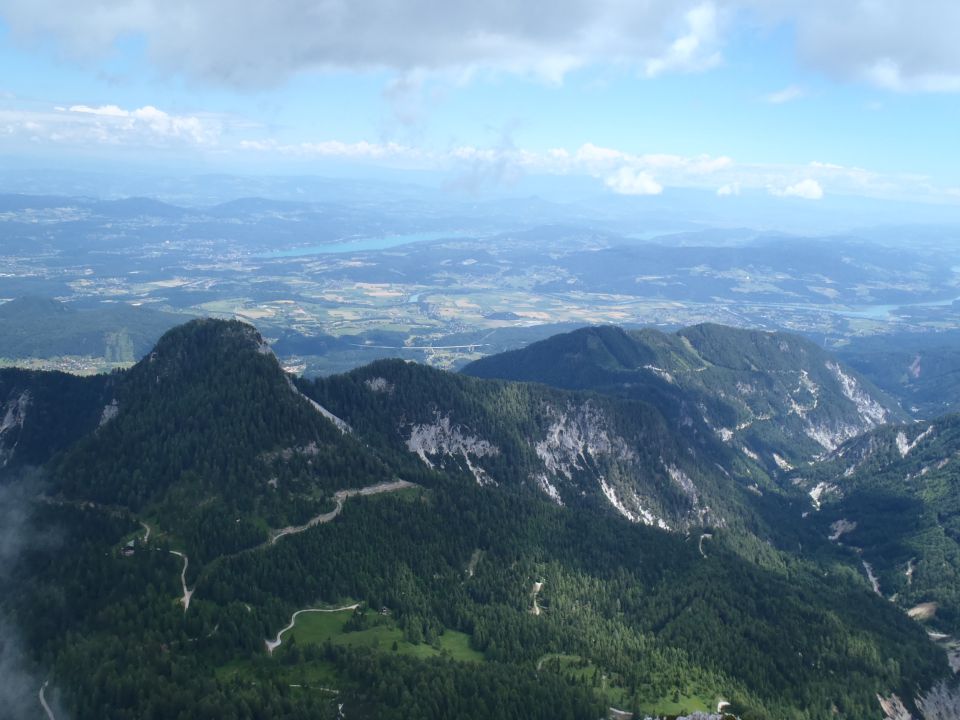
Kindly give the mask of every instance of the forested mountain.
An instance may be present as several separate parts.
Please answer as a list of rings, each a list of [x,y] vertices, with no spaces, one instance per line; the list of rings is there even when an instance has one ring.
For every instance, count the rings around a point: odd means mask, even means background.
[[[819,465],[799,471],[792,481],[812,493],[819,509],[814,520],[834,541],[850,548],[868,564],[876,579],[876,591],[925,621],[933,632],[960,633],[960,416],[948,415],[936,420],[881,428],[844,444]]]
[[[724,708],[745,719],[881,718],[878,696],[901,696],[908,707],[951,675],[945,653],[912,618],[871,590],[856,559],[825,536],[803,487],[771,482],[767,472],[693,413],[685,423],[681,410],[698,407],[675,382],[666,387],[679,404],[571,390],[454,375],[400,361],[382,361],[340,377],[293,382],[252,327],[204,319],[170,330],[137,366],[104,378],[70,379],[54,374],[0,373],[10,419],[1,504],[18,542],[5,542],[0,609],[24,650],[17,676],[28,680],[22,717],[38,716],[41,685],[65,718],[601,718],[613,707],[643,715]],[[800,371],[774,365],[771,370],[735,368],[737,379]],[[39,486],[18,470],[46,459]],[[66,418],[72,423],[58,436],[48,425]]]
[[[0,369],[0,468],[44,464],[56,452],[65,448],[91,432],[113,412],[111,400],[116,378],[105,375],[82,377],[56,372],[40,372],[17,369]]]
[[[267,528],[305,521],[330,503],[334,490],[392,480],[393,472],[298,392],[258,333],[250,326],[234,321],[197,320],[169,331],[144,360],[118,378],[112,418],[61,456],[51,467],[57,486],[65,497],[121,505],[139,513],[148,508],[167,529],[193,541],[191,549],[204,558],[242,549],[267,540]]]
[[[837,349],[838,358],[868,377],[886,392],[900,400],[901,405],[917,418],[928,419],[960,410],[960,330],[926,333],[907,332],[855,338]]]
[[[797,336],[703,324],[670,334],[651,329],[628,331],[610,326],[587,328],[554,337],[519,350],[477,360],[463,370],[473,376],[539,382],[563,388],[590,389],[621,397],[638,397],[653,403],[678,426],[692,428],[702,423],[722,441],[764,466],[771,473],[783,472],[835,448],[844,441],[883,423],[907,418],[894,401],[816,345]]]
[[[479,380],[393,359],[377,362],[348,374],[302,384],[306,393],[342,417],[369,443],[400,455],[407,462],[472,478],[478,485],[531,490],[559,505],[589,506],[616,513],[632,521],[667,529],[686,529],[699,526],[724,526],[749,514],[754,495],[746,488],[752,484],[769,482],[764,471],[708,434],[690,435],[677,433],[657,408],[645,402],[580,392],[560,391],[536,385]]]

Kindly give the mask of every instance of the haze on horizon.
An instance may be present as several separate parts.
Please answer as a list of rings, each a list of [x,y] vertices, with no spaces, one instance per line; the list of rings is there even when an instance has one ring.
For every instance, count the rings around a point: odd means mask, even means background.
[[[740,206],[743,222],[754,205],[795,214],[897,205],[904,221],[960,222],[960,173],[954,133],[960,118],[960,50],[952,31],[960,22],[960,6],[950,1],[857,3],[736,0],[598,2],[452,4],[418,0],[398,4],[375,0],[245,2],[242,12],[222,0],[172,4],[128,0],[83,2],[0,0],[0,167],[0,191],[17,192],[19,179],[39,171],[110,174],[121,177],[212,174],[346,177],[414,183],[467,197],[534,194],[561,199],[585,197]]]

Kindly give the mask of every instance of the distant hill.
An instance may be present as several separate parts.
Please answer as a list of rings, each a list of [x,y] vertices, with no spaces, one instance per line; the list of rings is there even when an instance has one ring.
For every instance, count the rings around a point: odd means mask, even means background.
[[[924,333],[907,332],[856,338],[835,351],[839,358],[875,383],[886,392],[900,400],[902,406],[918,418],[931,419],[940,415],[960,411],[960,330]]]
[[[52,299],[36,297],[22,297],[0,305],[0,357],[11,359],[41,358],[46,359],[70,355],[101,357],[110,362],[132,362],[145,355],[165,331],[184,321],[184,316],[120,303],[103,303],[95,308],[83,309]]]
[[[655,405],[678,425],[694,431],[701,423],[714,435],[775,473],[807,461],[880,424],[907,418],[895,401],[813,343],[794,335],[740,329],[705,323],[668,334],[652,329],[629,331],[610,326],[586,328],[553,337],[519,350],[485,358],[465,366],[463,372],[473,376],[539,382],[562,388],[589,389],[616,396],[642,399]]]

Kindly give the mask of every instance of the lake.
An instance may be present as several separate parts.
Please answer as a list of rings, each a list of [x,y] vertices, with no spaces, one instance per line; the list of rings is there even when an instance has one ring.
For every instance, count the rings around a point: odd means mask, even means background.
[[[263,258],[277,258],[370,251],[382,250],[413,243],[446,239],[454,239],[465,235],[456,231],[444,231],[442,232],[425,232],[389,235],[384,236],[347,239],[330,243],[271,251],[257,256]]]

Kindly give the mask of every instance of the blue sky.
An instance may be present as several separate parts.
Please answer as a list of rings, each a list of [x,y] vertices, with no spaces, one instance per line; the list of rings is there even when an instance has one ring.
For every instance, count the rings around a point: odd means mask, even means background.
[[[675,187],[707,189],[724,196],[750,191],[814,201],[833,194],[960,204],[960,51],[950,29],[960,26],[960,4],[954,2],[741,0],[613,0],[534,2],[441,3],[434,0],[251,0],[239,4],[218,0],[0,0],[0,157],[41,166],[176,167],[206,171],[333,174],[343,168],[427,170],[441,177],[473,168],[491,185],[509,184],[519,177],[543,175],[589,179],[612,194],[661,194]]]

